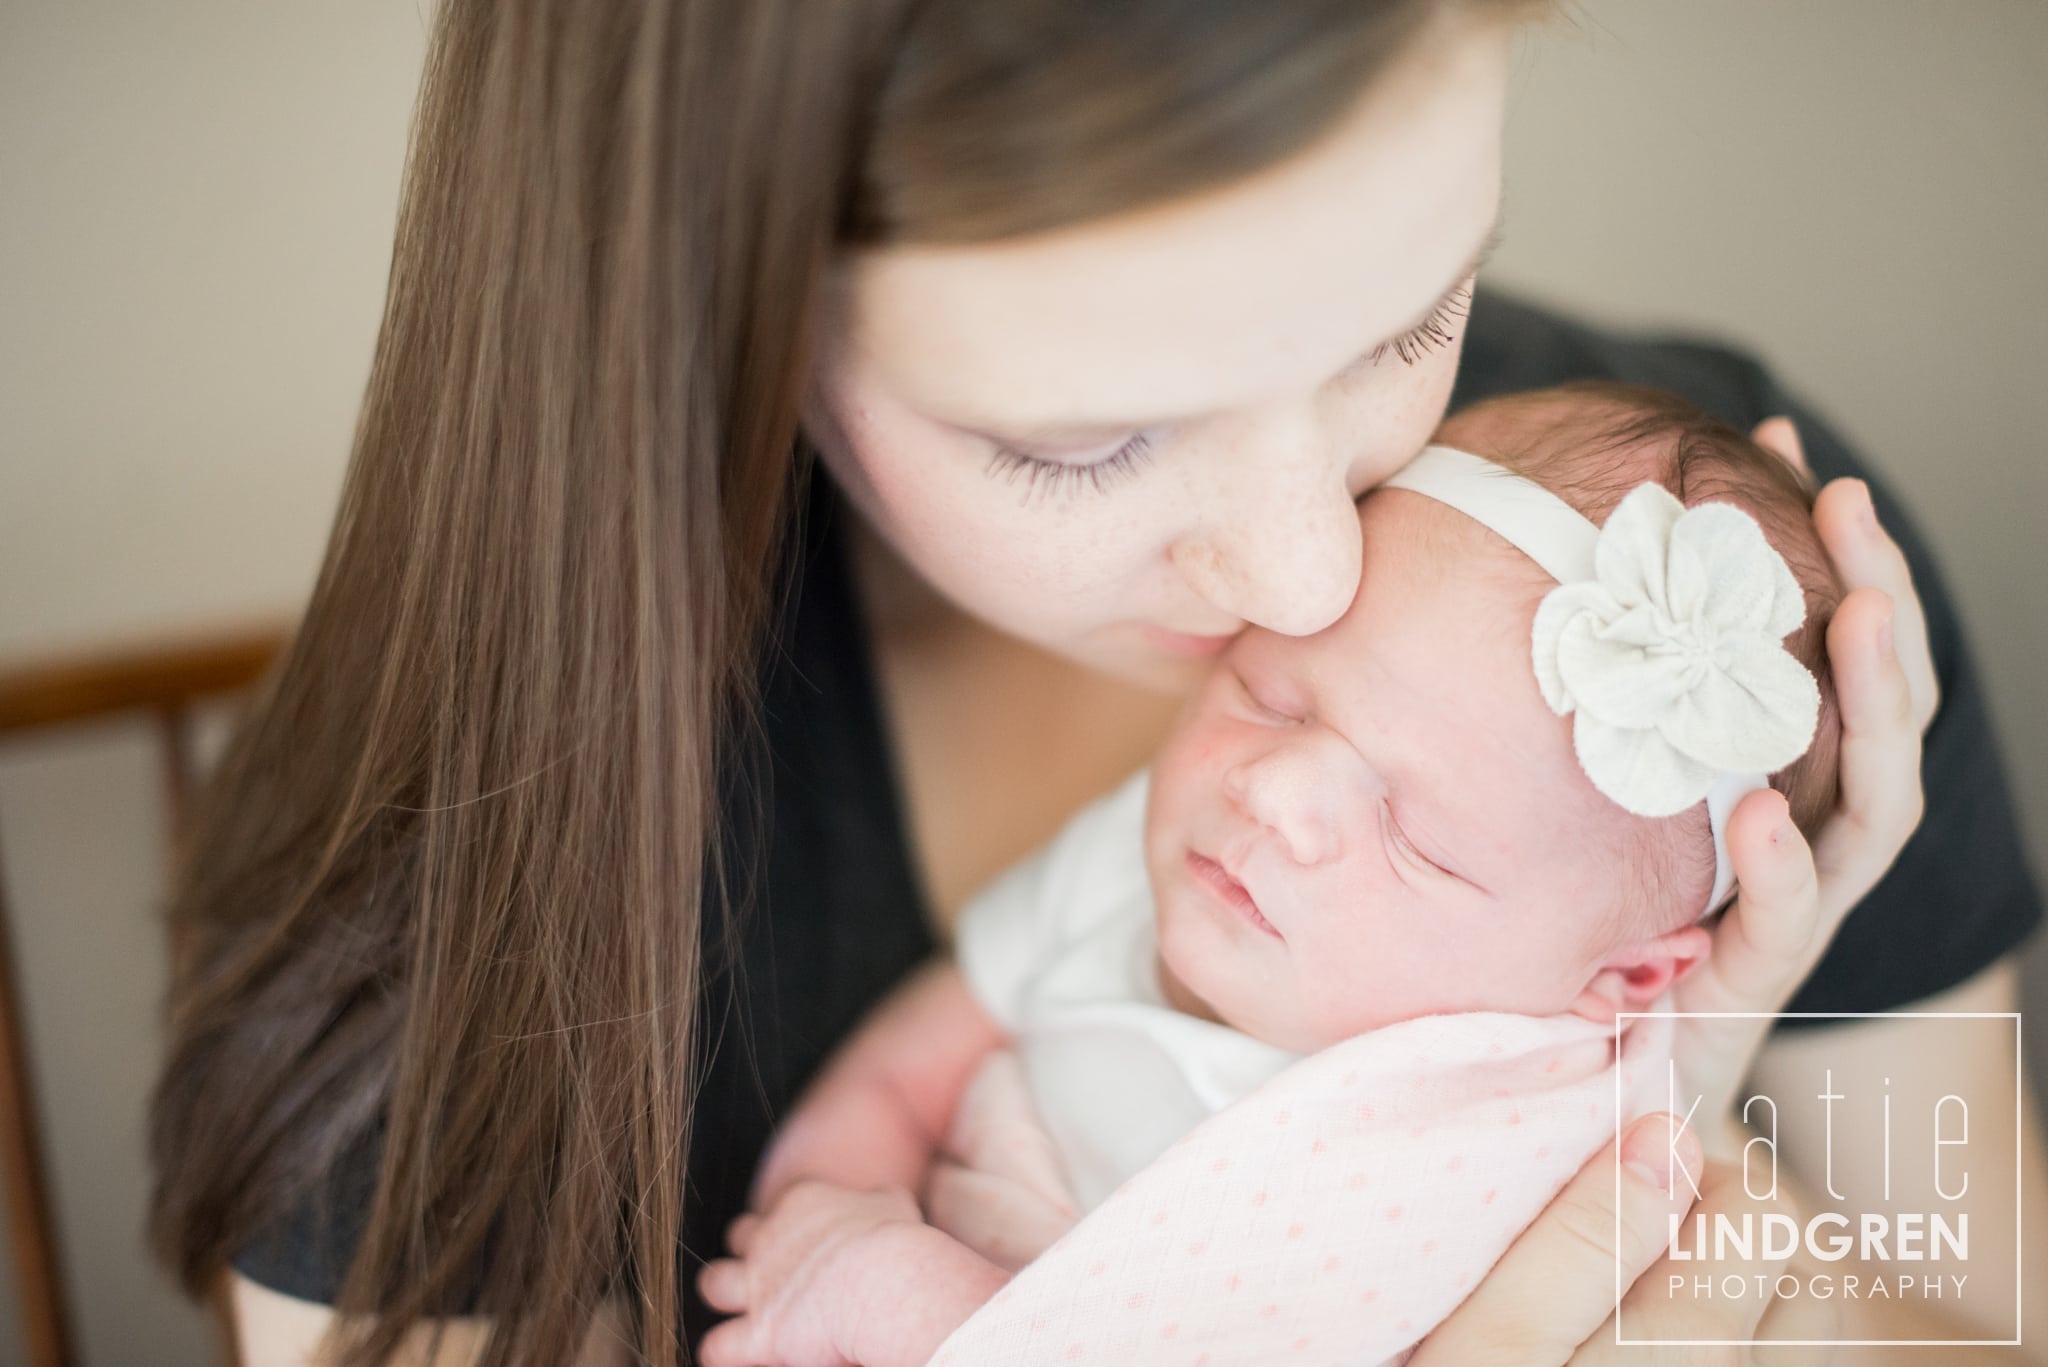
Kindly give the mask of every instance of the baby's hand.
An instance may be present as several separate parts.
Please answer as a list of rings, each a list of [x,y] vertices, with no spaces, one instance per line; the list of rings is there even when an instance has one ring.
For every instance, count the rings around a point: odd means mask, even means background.
[[[877,1264],[886,1253],[873,1236],[893,1225],[922,1223],[918,1207],[907,1190],[856,1191],[819,1181],[803,1181],[789,1188],[767,1213],[742,1216],[727,1233],[734,1257],[710,1262],[699,1276],[699,1290],[711,1307],[738,1317],[714,1328],[700,1345],[703,1367],[748,1367],[771,1363],[779,1367],[845,1367],[855,1361],[850,1349],[862,1315],[884,1313],[864,1289],[892,1280]],[[875,1326],[869,1324],[863,1337],[873,1338]]]

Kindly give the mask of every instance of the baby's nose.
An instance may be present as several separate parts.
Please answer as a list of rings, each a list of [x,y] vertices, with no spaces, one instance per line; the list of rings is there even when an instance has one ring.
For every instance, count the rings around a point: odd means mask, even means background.
[[[1225,793],[1256,823],[1275,834],[1294,863],[1313,866],[1333,861],[1341,855],[1341,830],[1330,805],[1334,787],[1305,746],[1280,749],[1235,767],[1225,775]]]

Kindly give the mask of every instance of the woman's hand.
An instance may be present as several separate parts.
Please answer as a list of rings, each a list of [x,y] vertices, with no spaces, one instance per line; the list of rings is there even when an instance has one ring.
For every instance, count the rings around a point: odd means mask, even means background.
[[[1766,1214],[1801,1215],[1783,1195],[1762,1201],[1749,1196],[1738,1161],[1700,1160],[1694,1142],[1682,1168],[1668,1159],[1674,1189],[1666,1193],[1655,1150],[1670,1136],[1669,1117],[1651,1115],[1630,1129],[1617,1182],[1613,1148],[1589,1165],[1504,1257],[1477,1291],[1421,1345],[1408,1367],[1518,1367],[1567,1362],[1583,1367],[1596,1364],[1695,1361],[1690,1348],[1674,1346],[1662,1352],[1648,1345],[1719,1340],[1729,1346],[1755,1340],[1825,1341],[1838,1336],[1836,1303],[1809,1295],[1780,1299],[1774,1293],[1781,1274],[1804,1278],[1821,1269],[1800,1248],[1790,1260],[1762,1257],[1713,1261],[1676,1257],[1666,1246],[1673,1220],[1690,1207],[1694,1217],[1752,1219],[1759,1229]],[[1713,1361],[1735,1367],[1760,1362],[1763,1349],[1728,1346]],[[1823,1363],[1830,1355],[1823,1349],[1797,1361]],[[1768,1360],[1784,1362],[1783,1349]]]
[[[1923,613],[1903,554],[1877,523],[1865,483],[1843,478],[1826,486],[1816,502],[1816,526],[1847,592],[1828,629],[1828,647],[1842,723],[1839,807],[1810,848],[1790,821],[1784,799],[1774,791],[1751,794],[1729,819],[1728,842],[1740,885],[1739,897],[1716,928],[1711,954],[1675,991],[1678,1012],[1771,1013],[1780,1010],[1813,969],[1847,912],[1881,879],[1919,822],[1923,803],[1919,774],[1921,732],[1933,717],[1939,697]],[[1696,1123],[1714,1141],[1768,1029],[1769,1019],[1680,1020],[1675,1050],[1689,1105],[1697,1098]],[[1775,417],[1756,429],[1757,441],[1804,469],[1803,453],[1790,420]]]
[[[1920,736],[1937,708],[1938,692],[1923,615],[1903,554],[1877,524],[1864,483],[1837,479],[1817,499],[1815,522],[1847,592],[1829,628],[1828,646],[1843,726],[1839,809],[1810,848],[1793,824],[1781,794],[1752,793],[1731,816],[1727,835],[1741,890],[1717,928],[1709,958],[1676,989],[1677,1011],[1767,1014],[1780,1010],[1816,964],[1848,910],[1874,886],[1900,852],[1921,815]],[[1788,1332],[1779,1320],[1795,1311],[1778,1302],[1672,1301],[1668,1294],[1670,1220],[1700,1200],[1699,1210],[1738,1212],[1750,1203],[1733,1161],[1729,1115],[1769,1024],[1768,1018],[1680,1021],[1674,1048],[1686,1092],[1679,1104],[1709,1136],[1718,1155],[1695,1189],[1682,1175],[1669,1190],[1633,1160],[1658,1150],[1671,1134],[1668,1117],[1647,1116],[1628,1131],[1620,1159],[1612,1145],[1584,1168],[1463,1304],[1424,1344],[1409,1366],[1613,1361],[1617,1299],[1630,1339],[1752,1339],[1768,1314],[1768,1337],[1826,1338],[1824,1330]],[[1756,439],[1803,469],[1805,460],[1791,422],[1779,417],[1758,427]],[[1713,1264],[1689,1263],[1698,1275],[1720,1275]]]
[[[1407,1367],[1521,1367],[1583,1360],[1579,1355],[1612,1341],[1617,1288],[1635,1283],[1665,1251],[1672,1220],[1692,1208],[1695,1186],[1705,1179],[1699,1138],[1674,1116],[1660,1113],[1644,1117],[1589,1162],[1510,1248],[1465,1301],[1422,1342]]]

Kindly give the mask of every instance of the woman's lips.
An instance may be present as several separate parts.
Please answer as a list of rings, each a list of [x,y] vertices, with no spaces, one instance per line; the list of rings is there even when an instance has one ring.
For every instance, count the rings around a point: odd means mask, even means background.
[[[1234,638],[1234,633],[1215,635],[1197,635],[1173,631],[1146,623],[1143,629],[1147,639],[1158,648],[1174,654],[1199,657],[1212,656],[1222,651]]]
[[[1256,928],[1276,939],[1284,939],[1276,927],[1263,916],[1248,891],[1217,861],[1190,850],[1187,855],[1187,863],[1194,876],[1228,906],[1239,913]]]

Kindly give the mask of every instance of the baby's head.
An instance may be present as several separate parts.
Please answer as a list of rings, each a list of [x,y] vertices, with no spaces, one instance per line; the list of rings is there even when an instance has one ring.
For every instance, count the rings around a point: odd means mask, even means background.
[[[1481,1010],[1599,1017],[1646,1006],[1706,953],[1708,934],[1697,924],[1714,884],[1715,850],[1704,802],[1662,819],[1633,815],[1594,787],[1574,752],[1573,721],[1544,702],[1531,661],[1531,619],[1555,581],[1495,532],[1432,497],[1385,488],[1360,503],[1365,562],[1358,595],[1342,619],[1311,638],[1249,630],[1234,642],[1185,712],[1154,766],[1145,850],[1169,984],[1239,1030],[1303,1052],[1423,1014]],[[1637,484],[1658,482],[1685,504],[1729,503],[1753,517],[1800,584],[1806,622],[1782,644],[1820,683],[1820,722],[1805,754],[1771,777],[1808,833],[1834,808],[1839,727],[1827,674],[1824,633],[1840,591],[1811,521],[1811,496],[1802,477],[1778,457],[1681,400],[1654,392],[1604,384],[1572,386],[1490,401],[1448,419],[1436,438],[1530,478],[1599,525]]]

